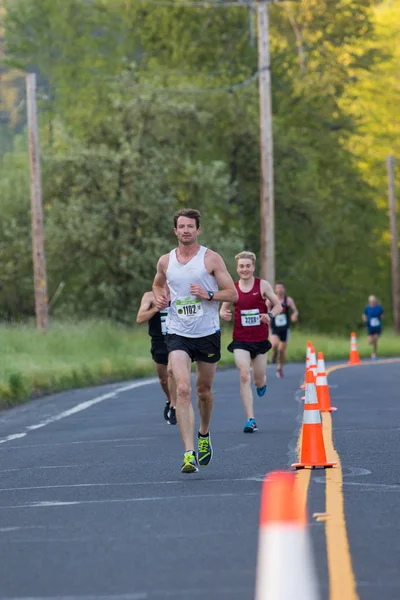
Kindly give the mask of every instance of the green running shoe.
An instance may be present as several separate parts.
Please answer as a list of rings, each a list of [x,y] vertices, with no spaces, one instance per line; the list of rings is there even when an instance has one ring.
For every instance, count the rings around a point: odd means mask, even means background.
[[[193,451],[189,451],[184,453],[184,461],[180,471],[183,473],[193,473],[198,472],[198,464],[195,453]]]
[[[198,432],[198,461],[200,466],[207,466],[210,462],[212,458],[213,454],[213,450],[211,442],[210,434],[203,436]]]

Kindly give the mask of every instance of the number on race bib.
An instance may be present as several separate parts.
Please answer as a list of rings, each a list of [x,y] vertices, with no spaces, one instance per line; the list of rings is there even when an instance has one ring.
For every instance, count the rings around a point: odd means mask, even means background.
[[[188,297],[186,298],[178,298],[176,302],[176,307],[178,316],[182,319],[189,319],[201,317],[203,315],[203,311],[201,299],[199,299],[192,297]]]
[[[287,319],[287,315],[283,313],[284,314],[280,313],[282,314],[278,314],[275,318],[275,326],[278,327],[286,327],[288,322]]]
[[[380,319],[378,318],[371,318],[370,321],[370,327],[380,327]]]
[[[249,310],[241,310],[241,322],[242,326],[246,327],[249,326],[256,326],[260,325],[260,316],[259,309],[253,309]]]

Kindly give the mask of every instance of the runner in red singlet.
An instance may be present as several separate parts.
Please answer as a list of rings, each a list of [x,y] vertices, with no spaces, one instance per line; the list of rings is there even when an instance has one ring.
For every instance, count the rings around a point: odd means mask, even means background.
[[[253,379],[259,397],[263,396],[266,391],[266,374],[267,352],[272,347],[268,339],[270,321],[281,312],[281,305],[270,284],[265,280],[253,277],[257,257],[251,252],[241,252],[235,257],[240,280],[234,283],[239,296],[237,301],[234,305],[234,321],[233,340],[227,349],[234,354],[235,362],[240,374],[240,391],[246,415],[247,421],[244,427],[244,432],[251,433],[258,430],[254,416],[253,399],[250,371],[252,367]],[[230,321],[232,317],[231,303],[224,302],[221,307],[220,314],[223,320]],[[271,312],[267,312],[268,301],[272,304]]]

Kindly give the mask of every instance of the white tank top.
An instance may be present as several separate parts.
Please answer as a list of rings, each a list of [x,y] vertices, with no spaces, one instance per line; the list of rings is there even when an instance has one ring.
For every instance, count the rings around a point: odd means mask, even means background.
[[[190,284],[199,284],[203,289],[215,292],[219,290],[215,277],[209,274],[205,266],[204,259],[207,248],[201,245],[198,252],[186,265],[182,264],[177,260],[176,249],[170,251],[169,262],[166,275],[171,297],[171,303],[166,324],[167,333],[180,335],[185,337],[196,338],[207,336],[219,331],[220,327],[219,318],[219,302],[199,299],[190,294]]]

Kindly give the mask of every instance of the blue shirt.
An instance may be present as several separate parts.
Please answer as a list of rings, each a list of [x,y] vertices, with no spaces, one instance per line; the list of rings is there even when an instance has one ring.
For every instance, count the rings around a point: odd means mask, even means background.
[[[374,306],[367,306],[364,311],[365,316],[366,314],[368,328],[374,329],[377,328],[381,328],[381,317],[384,312],[381,305]]]

